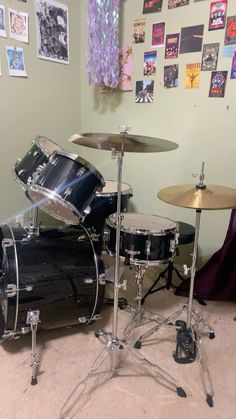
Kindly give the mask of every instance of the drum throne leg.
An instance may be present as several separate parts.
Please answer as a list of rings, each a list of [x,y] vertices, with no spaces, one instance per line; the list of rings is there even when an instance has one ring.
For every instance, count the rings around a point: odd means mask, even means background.
[[[30,325],[31,329],[32,339],[32,355],[31,353],[32,364],[31,362],[32,372],[31,385],[36,385],[37,383],[37,373],[36,375],[37,366],[39,365],[39,361],[37,361],[36,342],[36,334],[39,321],[40,323],[39,314],[39,310],[34,310],[36,311],[29,311],[27,314],[27,318],[26,323]]]

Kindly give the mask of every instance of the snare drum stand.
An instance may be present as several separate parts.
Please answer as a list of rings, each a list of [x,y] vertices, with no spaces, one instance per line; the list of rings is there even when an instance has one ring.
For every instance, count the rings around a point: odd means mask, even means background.
[[[117,179],[117,202],[116,225],[116,243],[114,289],[113,316],[112,331],[98,330],[95,334],[96,337],[104,336],[106,339],[106,347],[98,355],[94,361],[88,373],[82,381],[80,381],[63,406],[61,410],[61,418],[65,417],[64,414],[71,410],[73,407],[65,412],[66,406],[79,387],[83,385],[84,386],[80,392],[76,400],[77,402],[85,390],[88,381],[92,376],[100,374],[109,373],[115,375],[121,367],[118,363],[118,352],[125,349],[139,361],[143,362],[154,373],[154,377],[162,380],[168,388],[175,390],[180,397],[186,397],[186,393],[175,379],[160,367],[147,359],[144,354],[135,350],[132,345],[128,344],[125,340],[118,337],[118,300],[120,288],[126,289],[126,281],[120,282],[120,241],[121,219],[121,196],[122,174],[123,159],[124,155],[123,146],[128,127],[121,127],[121,134],[123,139],[119,144],[120,151],[113,148],[111,148],[112,154],[112,159],[117,159],[118,168]],[[111,358],[111,367],[104,370],[99,369],[109,354]]]
[[[213,407],[213,397],[214,393],[211,379],[205,356],[201,349],[201,338],[199,328],[201,322],[206,330],[209,338],[212,339],[215,337],[214,330],[204,318],[197,309],[193,308],[193,302],[194,282],[196,270],[197,251],[200,225],[201,209],[196,209],[195,232],[194,247],[192,257],[192,264],[191,268],[184,267],[186,271],[190,271],[191,275],[190,280],[190,287],[188,303],[184,304],[184,306],[168,317],[162,322],[147,331],[135,342],[134,346],[136,349],[140,349],[144,340],[148,338],[162,327],[165,326],[175,327],[177,332],[176,342],[176,350],[173,354],[173,357],[176,362],[183,364],[194,362],[197,356],[199,361],[201,370],[201,375],[203,386],[206,396],[206,400],[209,406]],[[203,182],[204,177],[202,172],[202,179],[200,176],[200,183],[196,185],[196,188],[203,189],[206,187]],[[183,312],[187,312],[187,322],[180,320],[176,320]]]

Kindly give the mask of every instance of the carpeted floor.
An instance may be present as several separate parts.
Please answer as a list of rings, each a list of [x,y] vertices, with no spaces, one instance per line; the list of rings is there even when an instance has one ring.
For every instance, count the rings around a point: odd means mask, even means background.
[[[94,419],[137,419],[141,418],[156,419],[176,418],[181,419],[204,419],[208,418],[227,419],[236,419],[236,320],[236,304],[232,302],[215,302],[209,301],[206,306],[200,306],[196,301],[195,306],[215,330],[215,339],[209,339],[201,325],[201,354],[206,356],[207,363],[203,364],[209,368],[214,390],[214,407],[208,407],[201,377],[200,361],[184,365],[175,362],[172,356],[176,346],[176,331],[174,327],[162,328],[143,343],[141,350],[133,349],[133,344],[142,333],[150,328],[153,324],[132,328],[128,341],[128,347],[117,351],[117,365],[122,367],[115,373],[106,372],[88,377],[89,372],[92,366],[100,371],[111,368],[110,355],[106,356],[108,348],[103,338],[96,338],[94,332],[101,327],[108,331],[112,331],[113,307],[104,306],[101,311],[102,318],[91,326],[42,331],[37,335],[37,347],[40,364],[38,368],[38,385],[30,386],[31,372],[31,335],[26,335],[15,341],[6,342],[0,346],[1,366],[0,382],[1,390],[0,418],[9,419],[57,419],[61,418]],[[187,298],[175,296],[173,292],[166,289],[148,296],[143,307],[165,317],[182,308]],[[185,390],[187,398],[178,397],[176,392],[154,374],[149,362],[156,364],[170,374]],[[130,269],[125,269],[122,276],[127,279],[128,290],[120,293],[132,303],[135,293],[135,283]],[[124,330],[131,318],[131,313],[125,310],[118,310],[118,337],[122,339]],[[146,274],[144,281],[144,290],[149,288],[155,278],[156,271],[153,267]],[[109,282],[106,286],[106,295],[111,297],[113,292],[113,284]],[[86,386],[80,384],[87,375],[88,381]],[[148,361],[139,361],[143,353]],[[186,321],[186,313],[182,317]]]

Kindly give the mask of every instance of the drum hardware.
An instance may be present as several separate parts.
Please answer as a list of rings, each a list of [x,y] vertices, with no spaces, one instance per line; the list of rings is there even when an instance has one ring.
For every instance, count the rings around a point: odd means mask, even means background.
[[[213,405],[213,389],[210,375],[201,346],[201,338],[199,328],[202,323],[210,339],[214,338],[215,334],[213,329],[200,313],[193,307],[194,283],[196,269],[197,251],[200,227],[200,221],[202,209],[209,210],[218,209],[231,209],[236,207],[236,189],[214,185],[204,185],[204,161],[203,163],[199,183],[196,184],[195,188],[190,185],[176,186],[165,188],[158,193],[158,197],[165,202],[178,206],[195,209],[196,213],[195,222],[195,234],[191,268],[186,268],[186,271],[191,273],[190,282],[190,286],[188,303],[183,306],[183,308],[175,312],[162,322],[143,334],[135,343],[135,348],[140,348],[144,340],[149,337],[163,326],[169,325],[173,325],[173,321],[186,312],[188,321],[184,322],[178,320],[174,327],[177,329],[177,340],[176,351],[174,355],[175,362],[184,363],[193,362],[197,357],[200,363],[203,386],[206,394],[206,401],[211,408]],[[178,327],[180,327],[180,331],[178,333]]]
[[[36,373],[37,367],[40,363],[37,359],[36,344],[36,335],[38,324],[40,321],[39,317],[40,311],[38,310],[33,310],[35,311],[31,311],[27,312],[27,316],[26,323],[30,325],[32,336],[32,352],[31,356],[32,360],[32,365],[31,363],[32,370],[31,385],[36,385],[37,383],[37,377]]]
[[[9,284],[8,283],[7,288],[5,291],[6,296],[7,294],[7,298],[10,298],[15,297],[18,292],[25,291],[29,292],[33,290],[33,286],[28,286],[21,288],[17,289],[16,285],[14,284]]]
[[[92,376],[106,372],[116,373],[119,369],[118,362],[118,357],[119,351],[125,349],[138,360],[143,362],[146,367],[150,368],[156,377],[161,377],[168,387],[176,391],[179,397],[186,397],[186,393],[174,378],[157,365],[149,361],[143,354],[137,353],[126,340],[119,339],[118,334],[118,313],[119,291],[125,284],[120,282],[120,244],[121,222],[121,195],[122,173],[123,160],[125,151],[129,152],[133,151],[142,152],[158,152],[172,150],[178,147],[176,143],[166,142],[163,140],[147,138],[139,136],[132,136],[128,135],[128,130],[126,126],[122,126],[119,134],[85,134],[72,136],[70,140],[78,144],[102,150],[107,150],[112,152],[112,158],[117,160],[117,211],[115,215],[116,234],[115,247],[115,268],[114,287],[113,291],[114,297],[112,327],[112,331],[108,332],[104,330],[98,330],[95,334],[96,337],[104,336],[107,342],[106,349],[104,348],[96,358],[86,376],[76,387],[77,390],[81,385],[85,388],[88,381]],[[108,356],[110,356],[111,366],[106,370],[101,370],[101,366]],[[61,413],[63,417],[63,411],[74,392],[74,390],[62,408]],[[76,402],[85,390],[83,388],[76,400]]]

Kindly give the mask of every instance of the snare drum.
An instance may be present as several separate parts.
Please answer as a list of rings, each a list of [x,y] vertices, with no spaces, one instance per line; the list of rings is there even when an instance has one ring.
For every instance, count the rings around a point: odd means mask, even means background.
[[[114,214],[117,210],[117,181],[107,180],[106,179],[104,189],[100,192],[96,192],[96,195],[90,205],[91,211],[86,217],[84,221],[85,226],[91,228],[98,234],[102,234],[104,229],[105,220],[109,215]],[[125,213],[128,209],[129,199],[133,196],[132,189],[129,184],[123,183],[121,185],[121,211]]]
[[[128,258],[131,263],[137,264],[144,263],[150,265],[154,265],[162,263],[167,263],[174,255],[177,242],[177,224],[173,221],[169,219],[153,215],[149,215],[136,213],[121,213],[121,220],[120,243],[120,256],[123,257]],[[108,253],[114,256],[115,254],[116,236],[116,215],[114,214],[109,216],[106,222],[108,229],[108,241],[106,245],[106,249]]]
[[[59,146],[51,140],[47,138],[41,136],[37,136],[32,142],[32,146],[25,156],[17,161],[13,168],[13,172],[16,179],[25,190],[35,181],[38,175],[42,169],[48,161],[50,156],[56,151],[62,150]]]
[[[37,180],[26,192],[29,199],[47,213],[58,219],[67,223],[77,225],[85,216],[88,208],[95,195],[96,191],[104,186],[104,180],[101,174],[89,162],[74,154],[60,151],[53,154],[44,168],[39,175]]]
[[[30,331],[27,321],[27,313],[31,310],[40,310],[40,319],[39,328],[49,329],[81,323],[88,323],[97,318],[103,302],[105,288],[104,281],[104,268],[100,252],[95,246],[86,230],[80,227],[76,229],[70,227],[58,229],[45,229],[41,228],[38,236],[29,236],[27,232],[23,227],[3,225],[0,230],[2,238],[2,274],[0,278],[0,340],[10,339]]]

